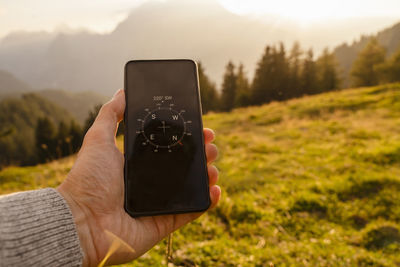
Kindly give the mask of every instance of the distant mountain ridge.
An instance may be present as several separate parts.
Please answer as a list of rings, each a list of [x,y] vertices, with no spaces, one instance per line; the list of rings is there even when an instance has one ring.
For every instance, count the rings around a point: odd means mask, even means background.
[[[149,1],[131,11],[130,15],[109,34],[97,34],[84,31],[72,33],[20,32],[12,33],[0,41],[0,69],[5,69],[35,88],[64,88],[70,91],[93,91],[109,96],[117,89],[123,87],[123,69],[125,62],[131,59],[156,58],[191,58],[202,61],[210,78],[219,85],[221,82],[225,66],[230,59],[237,63],[242,62],[251,76],[266,44],[275,44],[280,41],[290,44],[298,39],[304,48],[320,46],[324,43],[318,35],[330,30],[320,26],[313,34],[303,32],[300,26],[293,23],[283,25],[282,20],[267,18],[263,20],[235,14],[228,11],[215,0],[200,1],[188,0],[169,0],[167,1]],[[330,44],[339,37],[337,32],[322,39]],[[349,37],[348,26],[340,30],[344,40]]]
[[[239,58],[245,58],[244,65],[254,65],[268,39],[274,42],[288,38],[288,34],[265,26],[262,22],[230,13],[215,1],[200,2],[175,0],[164,2],[148,2],[133,10],[127,19],[118,25],[112,33],[103,35],[86,32],[80,32],[71,34],[17,33],[4,38],[0,44],[0,69],[5,69],[13,73],[36,88],[66,88],[73,91],[85,91],[89,90],[101,93],[105,95],[111,95],[117,89],[123,87],[123,66],[129,59],[152,58],[193,58],[205,62],[208,72],[214,77],[222,77],[224,66],[232,57]],[[260,43],[260,35],[266,36]],[[189,13],[184,10],[182,6],[186,7]]]

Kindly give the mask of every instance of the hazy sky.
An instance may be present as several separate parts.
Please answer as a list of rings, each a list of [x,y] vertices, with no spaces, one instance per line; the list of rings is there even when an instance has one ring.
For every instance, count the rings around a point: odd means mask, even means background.
[[[35,31],[40,30],[50,31],[55,29],[84,28],[99,32],[111,31],[116,25],[126,17],[131,9],[146,1],[168,1],[166,0],[0,0],[0,38],[12,31],[19,30]],[[197,0],[201,1],[218,1],[229,10],[238,14],[267,15],[279,16],[297,22],[302,25],[312,27],[315,23],[332,20],[340,20],[346,18],[376,17],[400,19],[400,0],[283,0]]]
[[[395,16],[400,17],[400,0],[300,0],[282,0],[276,1],[266,0],[218,0],[228,8],[237,13],[251,13],[266,14],[266,13],[278,15],[297,20],[301,22],[311,22],[323,19],[335,19],[361,17],[374,17]]]

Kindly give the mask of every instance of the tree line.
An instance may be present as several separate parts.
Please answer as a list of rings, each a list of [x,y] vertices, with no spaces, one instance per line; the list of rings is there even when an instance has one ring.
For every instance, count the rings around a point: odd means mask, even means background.
[[[68,124],[62,120],[57,127],[49,117],[42,117],[37,120],[35,131],[35,147],[37,158],[37,163],[42,163],[68,156],[77,152],[80,148],[84,135],[94,121],[102,105],[97,105],[90,111],[83,127],[78,124],[73,120]]]
[[[73,120],[68,124],[63,121],[59,123],[57,128],[55,125],[48,117],[42,117],[44,118],[39,118],[36,124],[35,135],[35,146],[36,150],[37,162],[35,163],[41,163],[60,158],[65,157],[72,154],[77,152],[81,146],[82,136],[82,130],[80,125]]]
[[[283,44],[266,46],[263,54],[258,62],[252,82],[248,78],[243,64],[235,65],[231,60],[227,63],[220,92],[217,91],[215,84],[210,81],[204,72],[203,66],[199,63],[199,71],[201,91],[204,112],[213,111],[229,111],[234,108],[252,105],[258,105],[275,101],[280,101],[302,96],[307,95],[315,94],[340,88],[340,77],[335,56],[326,48],[319,57],[315,58],[312,48],[304,51],[296,41],[288,52]]]
[[[77,152],[78,152],[81,146],[84,136],[95,120],[102,105],[100,104],[94,107],[89,113],[87,119],[82,127],[73,120],[68,124],[62,121],[58,124],[58,128],[48,117],[39,118],[36,124],[35,137],[35,144],[37,155],[37,163],[41,163],[68,156]],[[117,135],[123,134],[124,128],[124,123],[122,122],[119,126],[117,133]]]
[[[288,52],[283,43],[266,47],[257,65],[253,79],[250,81],[246,74],[244,66],[240,63],[236,65],[231,61],[227,63],[220,92],[216,89],[216,85],[206,76],[203,66],[199,63],[199,75],[204,114],[210,111],[229,111],[235,108],[268,103],[272,101],[278,101],[336,90],[341,88],[342,74],[335,57],[326,47],[318,58],[315,58],[313,49],[303,50],[298,42],[295,42]],[[351,77],[353,87],[367,86],[400,81],[400,47],[394,55],[387,57],[385,48],[374,37],[358,55],[352,67]]]
[[[398,49],[392,56],[388,56],[385,48],[380,44],[376,38],[371,38],[371,39],[364,49],[360,52],[352,67],[351,72],[352,81],[354,87],[367,86],[372,86],[385,83],[398,82],[400,81],[400,46]]]

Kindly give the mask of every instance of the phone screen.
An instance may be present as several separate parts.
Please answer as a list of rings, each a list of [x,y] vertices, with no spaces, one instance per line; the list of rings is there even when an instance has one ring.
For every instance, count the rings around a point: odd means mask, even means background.
[[[125,67],[125,84],[126,100],[125,121],[126,125],[125,132],[125,209],[132,216],[150,215],[199,211],[207,209],[210,205],[207,168],[205,153],[197,70],[196,62],[189,60],[145,60],[128,62]]]

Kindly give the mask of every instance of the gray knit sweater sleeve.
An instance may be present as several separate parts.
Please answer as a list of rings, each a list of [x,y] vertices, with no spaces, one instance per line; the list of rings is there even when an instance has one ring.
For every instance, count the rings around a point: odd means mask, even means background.
[[[38,190],[30,191],[0,196],[0,266],[80,266],[82,263],[83,255],[71,212],[66,202],[60,194],[54,189],[49,188]]]

